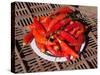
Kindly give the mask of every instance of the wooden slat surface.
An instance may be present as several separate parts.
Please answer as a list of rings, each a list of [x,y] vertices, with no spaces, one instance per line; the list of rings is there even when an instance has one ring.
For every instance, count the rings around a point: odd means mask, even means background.
[[[87,7],[82,6],[76,9],[80,11],[82,15],[86,15],[85,16],[85,17],[83,16],[83,17],[85,21],[86,22],[90,24],[88,25],[85,26],[87,27],[92,26],[92,28],[88,35],[88,40],[89,40],[87,45],[85,49],[82,53],[80,57],[75,61],[71,61],[73,60],[66,62],[57,62],[59,63],[49,61],[41,58],[42,57],[37,56],[31,48],[30,45],[25,47],[22,46],[22,38],[24,34],[28,32],[25,28],[25,26],[26,26],[32,23],[32,17],[35,16],[48,16],[48,13],[49,15],[51,11],[53,11],[58,8],[62,7],[64,5],[51,4],[35,3],[16,2],[15,5],[15,16],[16,14],[15,21],[15,34],[16,44],[17,42],[15,52],[16,52],[15,55],[15,71],[16,73],[29,72],[39,72],[48,71],[65,70],[70,70],[81,69],[85,69],[96,68],[97,66],[97,28],[96,24],[97,16],[96,7]],[[90,11],[92,12],[90,14],[89,8],[91,8],[94,12]],[[72,7],[74,10],[74,7],[70,6],[68,7]]]

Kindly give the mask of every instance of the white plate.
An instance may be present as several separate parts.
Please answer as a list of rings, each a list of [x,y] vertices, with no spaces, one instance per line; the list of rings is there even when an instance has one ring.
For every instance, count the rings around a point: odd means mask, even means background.
[[[31,45],[32,48],[37,55],[47,60],[57,62],[63,62],[67,61],[66,57],[54,57],[41,52],[37,46],[35,42],[35,39],[33,39],[30,45]],[[82,52],[82,51],[85,46],[85,42],[83,42],[80,49],[80,52]]]

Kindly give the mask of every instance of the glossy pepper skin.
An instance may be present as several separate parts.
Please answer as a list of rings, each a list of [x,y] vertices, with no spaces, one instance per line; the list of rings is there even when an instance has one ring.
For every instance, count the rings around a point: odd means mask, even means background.
[[[76,39],[70,34],[64,31],[60,31],[59,35],[67,41],[73,45],[78,45],[78,43]]]
[[[57,38],[58,42],[59,42],[62,49],[61,49],[64,56],[73,56],[73,59],[75,59],[79,56],[74,52],[75,51],[71,49],[65,42],[60,40],[60,39]]]
[[[79,25],[81,31],[84,32],[85,30],[85,28],[83,24],[77,21],[74,22],[78,25]]]
[[[45,33],[45,32],[40,23],[39,24],[37,20],[35,16],[33,20],[34,22],[34,23],[28,26],[27,25],[28,31],[29,29],[32,33],[36,41],[39,43],[45,44],[46,40],[45,35],[44,37]]]
[[[82,34],[81,33],[77,39],[77,43],[78,41],[79,45],[75,46],[75,51],[78,52],[84,40],[84,35]]]
[[[45,45],[40,43],[36,41],[35,41],[37,46],[40,50],[41,52],[45,52],[45,50],[46,52]]]
[[[71,21],[70,24],[65,27],[65,31],[69,31],[69,30],[78,28],[82,31],[80,32],[84,32],[85,31],[84,27],[80,22],[76,21]]]
[[[36,17],[34,17],[33,20],[34,23],[33,23],[36,29],[38,29],[39,32],[43,35],[47,34],[46,33],[46,32],[41,23],[38,22]]]
[[[47,31],[50,21],[51,23],[51,18],[49,17],[40,17],[40,22],[44,27],[46,31]]]
[[[28,34],[27,32],[27,34],[23,36],[23,45],[26,45],[32,41],[34,37],[30,31]]]
[[[47,43],[46,46],[47,50],[54,56],[58,56],[61,57],[62,55],[61,51],[60,50],[56,50],[54,49],[56,48],[52,47],[56,45],[51,45]]]
[[[50,33],[52,33],[56,31],[65,25],[66,25],[72,20],[69,18],[65,18],[67,19],[64,19],[60,21],[51,27]]]
[[[32,35],[33,34],[35,39],[38,43],[45,44],[47,40],[44,36],[45,35],[41,35],[39,31],[38,33],[38,31],[35,27],[32,31]]]
[[[35,28],[34,24],[30,24],[32,25],[29,25],[26,27],[28,31],[29,30],[31,33],[34,28]]]
[[[80,26],[73,21],[71,21],[70,24],[65,27],[65,31],[68,31],[74,28],[76,28]]]
[[[71,34],[76,40],[78,35],[77,32],[79,29],[79,27],[77,27],[69,31],[70,35]]]
[[[60,14],[53,19],[51,21],[48,27],[47,32],[49,32],[54,25],[58,22],[64,18],[65,18],[65,14]]]

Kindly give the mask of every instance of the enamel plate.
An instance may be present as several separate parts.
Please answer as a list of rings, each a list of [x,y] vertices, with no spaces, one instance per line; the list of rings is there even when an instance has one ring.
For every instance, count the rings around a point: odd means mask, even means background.
[[[67,61],[66,57],[57,57],[51,56],[41,52],[40,51],[35,42],[35,39],[33,39],[30,45],[31,45],[32,48],[37,55],[47,60],[57,62],[63,62]],[[80,52],[82,52],[82,51],[85,46],[85,42],[83,42],[82,46],[81,44]]]

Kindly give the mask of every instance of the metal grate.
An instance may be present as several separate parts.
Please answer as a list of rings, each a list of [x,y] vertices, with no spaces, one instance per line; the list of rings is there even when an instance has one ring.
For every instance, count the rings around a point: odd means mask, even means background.
[[[96,13],[91,17],[87,16],[88,14],[88,8],[86,13],[82,13],[83,12],[85,8],[87,8],[88,7],[80,7],[76,9],[79,10],[80,11],[82,15],[86,15],[82,17],[86,23],[90,24],[85,27],[87,27],[91,26],[91,30],[88,34],[88,40],[86,48],[84,50],[81,55],[77,60],[73,61],[72,60],[67,62],[57,62],[59,63],[55,62],[48,61],[44,59],[43,59],[35,54],[33,50],[31,49],[30,45],[23,47],[22,44],[22,38],[24,34],[28,32],[25,28],[25,26],[30,25],[32,22],[32,17],[35,16],[39,17],[40,16],[48,16],[48,14],[56,9],[61,7],[65,5],[52,4],[36,3],[17,2],[15,2],[15,38],[16,42],[15,51],[14,55],[12,57],[14,56],[15,58],[15,73],[19,73],[32,72],[37,72],[50,71],[63,70],[67,70],[84,69],[97,68],[97,39],[96,41],[97,37],[97,30],[96,23],[97,25],[96,21],[97,22],[96,16],[97,18]],[[73,6],[68,6],[71,7],[74,9],[75,9]],[[90,14],[92,15],[92,13],[89,13]],[[94,9],[96,9],[95,6]],[[90,8],[92,8],[91,6]],[[81,10],[82,8],[83,10]]]

